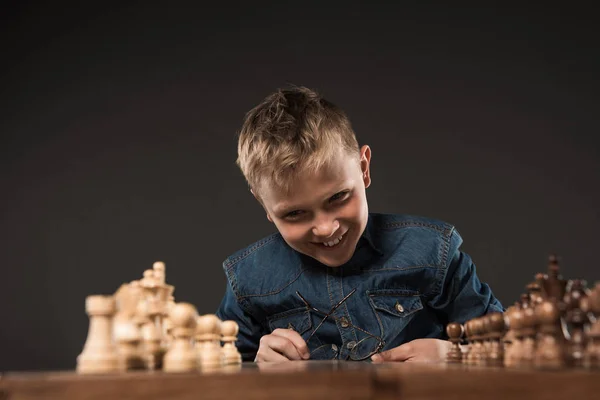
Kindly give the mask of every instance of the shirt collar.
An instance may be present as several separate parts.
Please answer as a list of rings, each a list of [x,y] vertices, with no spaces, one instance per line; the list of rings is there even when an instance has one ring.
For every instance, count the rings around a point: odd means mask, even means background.
[[[383,255],[383,253],[376,245],[374,240],[375,234],[375,228],[374,224],[373,219],[369,213],[367,224],[359,242],[363,241],[373,250],[380,255]]]

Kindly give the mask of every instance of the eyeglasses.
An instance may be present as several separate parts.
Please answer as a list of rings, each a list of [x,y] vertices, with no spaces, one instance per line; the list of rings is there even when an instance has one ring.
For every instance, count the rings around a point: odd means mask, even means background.
[[[385,345],[385,341],[380,337],[358,327],[346,321],[349,326],[367,335],[355,344],[350,350],[347,358],[353,361],[363,361],[369,358],[373,355],[381,351]],[[341,320],[332,314],[357,290],[355,288],[345,296],[327,313],[318,309],[310,304],[297,290],[296,293],[309,309],[316,313],[324,316],[315,329],[311,332],[306,341],[308,343],[325,321],[330,318],[336,321]],[[339,357],[340,352],[338,348],[335,344],[326,344],[317,347],[310,352],[311,359],[335,359]]]

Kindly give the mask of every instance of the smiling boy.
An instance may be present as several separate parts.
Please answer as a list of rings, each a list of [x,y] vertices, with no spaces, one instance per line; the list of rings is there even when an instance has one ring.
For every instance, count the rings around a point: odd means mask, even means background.
[[[472,318],[504,309],[487,285],[478,279],[472,259],[459,249],[463,239],[449,223],[417,216],[369,213],[366,190],[371,184],[370,166],[371,150],[368,145],[359,146],[349,120],[341,109],[306,87],[293,87],[272,93],[246,115],[239,137],[237,162],[253,193],[278,231],[227,258],[223,264],[228,284],[217,314],[223,320],[235,320],[240,327],[237,345],[244,359],[259,362],[310,359],[393,361],[442,361],[450,345],[445,336],[445,326],[452,321],[463,323]]]

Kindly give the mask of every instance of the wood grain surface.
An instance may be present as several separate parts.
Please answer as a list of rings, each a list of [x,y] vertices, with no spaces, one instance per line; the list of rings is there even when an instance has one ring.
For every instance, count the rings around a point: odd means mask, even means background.
[[[0,399],[20,400],[39,399],[130,399],[134,400],[171,399],[177,400],[194,399],[339,399],[508,399],[600,399],[600,371],[567,369],[558,371],[526,370],[455,365],[398,363],[374,364],[364,362],[306,361],[281,364],[259,365],[252,363],[244,363],[239,370],[173,374],[161,372],[133,372],[122,374],[90,375],[80,375],[72,371],[56,372],[10,372],[0,376]]]

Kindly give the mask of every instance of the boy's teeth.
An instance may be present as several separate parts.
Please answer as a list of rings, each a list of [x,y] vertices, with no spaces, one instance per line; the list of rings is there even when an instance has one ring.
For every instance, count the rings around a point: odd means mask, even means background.
[[[337,245],[341,240],[343,236],[343,235],[338,238],[337,238],[332,241],[328,242],[324,242],[323,244],[328,247],[331,247]]]

